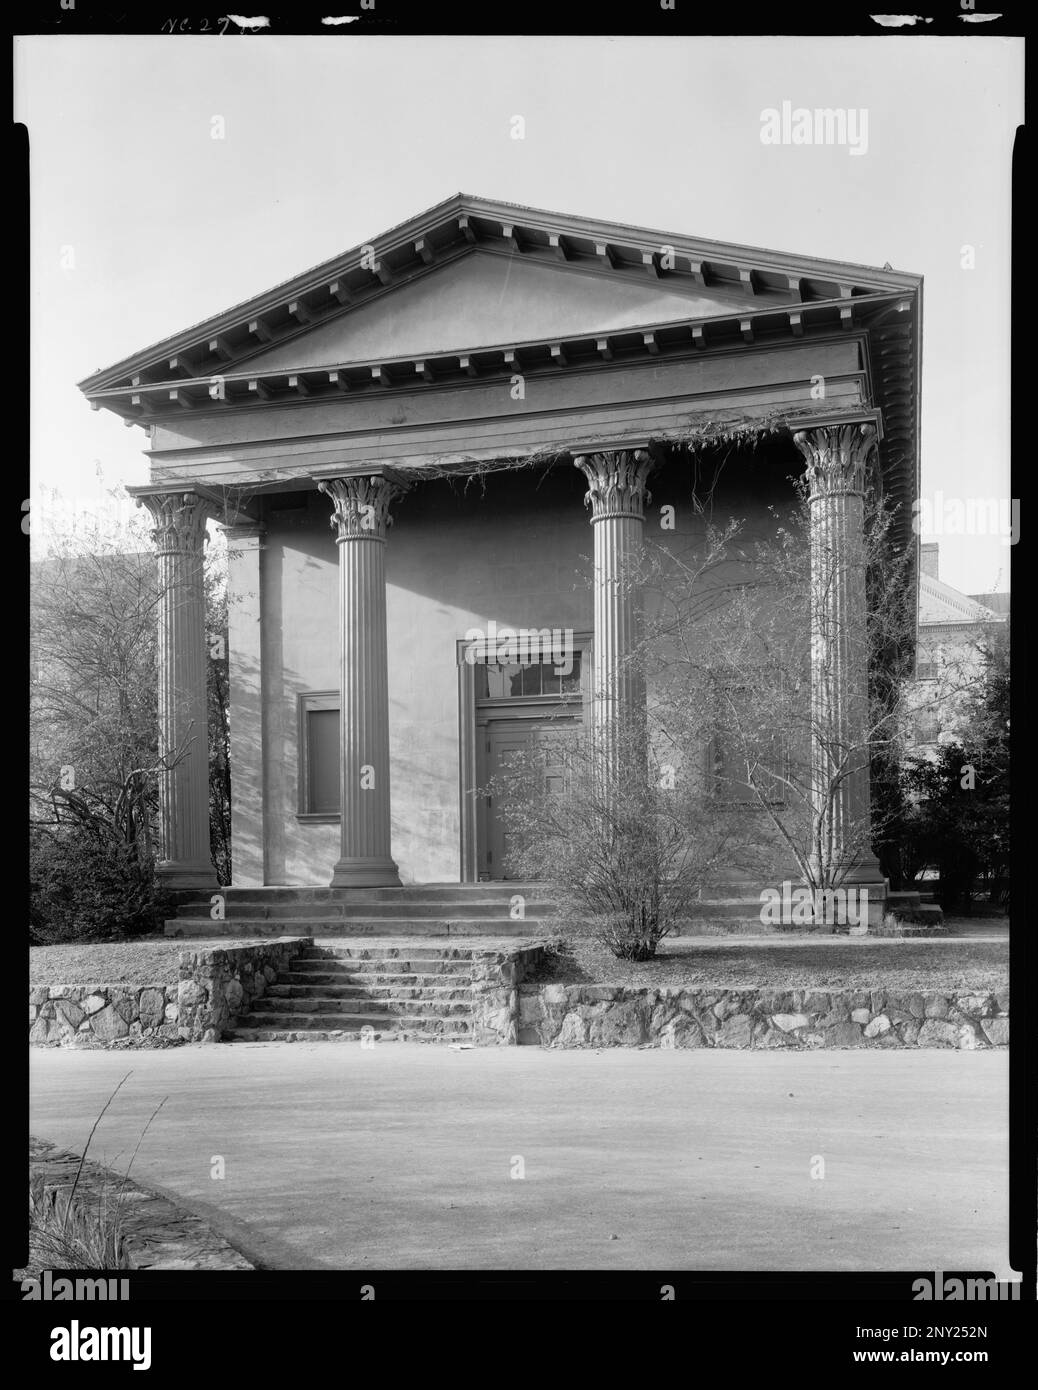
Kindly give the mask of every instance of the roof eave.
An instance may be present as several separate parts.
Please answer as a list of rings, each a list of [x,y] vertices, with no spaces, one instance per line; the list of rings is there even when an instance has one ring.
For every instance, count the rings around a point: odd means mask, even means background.
[[[761,272],[853,281],[871,292],[915,292],[922,283],[919,275],[890,271],[699,238],[477,198],[459,193],[376,237],[270,288],[265,292],[146,347],[76,383],[85,393],[105,388],[124,378],[152,369],[156,362],[195,346],[200,339],[217,338],[290,302],[320,290],[322,286],[361,268],[365,255],[386,256],[447,227],[451,220],[469,215],[530,231],[601,241],[608,247],[655,249],[665,246],[689,261],[744,262]]]

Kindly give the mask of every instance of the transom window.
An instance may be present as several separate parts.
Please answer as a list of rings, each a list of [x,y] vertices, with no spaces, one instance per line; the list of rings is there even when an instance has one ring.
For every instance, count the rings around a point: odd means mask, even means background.
[[[511,664],[493,663],[478,664],[475,669],[475,699],[549,698],[580,694],[581,684],[581,652],[572,652],[572,668],[567,674],[558,674],[554,663],[535,662]]]

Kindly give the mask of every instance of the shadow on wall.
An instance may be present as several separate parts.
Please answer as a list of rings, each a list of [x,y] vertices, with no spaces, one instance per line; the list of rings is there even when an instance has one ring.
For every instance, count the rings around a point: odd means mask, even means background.
[[[466,479],[418,481],[396,507],[386,551],[393,843],[402,875],[409,881],[453,880],[459,875],[459,785],[457,641],[470,629],[488,626],[593,628],[592,544],[584,476],[568,462]],[[338,558],[327,499],[314,492],[268,499],[263,567],[262,687],[256,661],[240,658],[237,705],[231,711],[231,764],[236,871],[270,883],[326,883],[338,853],[338,824],[299,823],[299,695],[338,689]],[[773,525],[766,506],[790,502],[789,477],[800,469],[791,443],[771,440],[758,452],[715,449],[696,466],[687,455],[674,455],[651,479],[645,536],[693,554],[705,522],[693,509],[694,485],[717,521],[746,515],[755,534]],[[660,527],[664,507],[674,507],[674,531]]]

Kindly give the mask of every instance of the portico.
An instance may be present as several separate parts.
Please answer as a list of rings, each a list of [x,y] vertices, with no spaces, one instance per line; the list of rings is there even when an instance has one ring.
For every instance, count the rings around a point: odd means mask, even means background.
[[[788,462],[798,458],[811,486],[814,565],[835,577],[813,617],[812,700],[838,722],[852,748],[865,726],[868,677],[864,649],[841,638],[864,615],[863,500],[867,481],[906,502],[917,493],[920,278],[594,221],[458,195],[371,242],[80,383],[94,407],[110,409],[147,432],[151,482],[136,492],[153,515],[164,594],[160,618],[160,743],[173,765],[162,783],[163,876],[175,887],[215,888],[208,852],[204,612],[200,570],[207,518],[221,523],[228,545],[234,883],[241,886],[330,884],[345,890],[502,877],[501,848],[477,791],[489,760],[548,716],[595,724],[604,737],[644,711],[645,691],[627,661],[638,625],[637,598],[623,581],[662,505],[681,506],[689,443],[725,423],[777,443],[770,467],[739,463],[739,504],[763,518]],[[516,672],[476,650],[465,634],[491,626],[571,631],[578,659],[568,675],[543,661]],[[867,756],[859,755],[840,786],[852,882],[880,880],[874,854],[851,834],[870,802]],[[904,507],[900,545],[915,546]]]

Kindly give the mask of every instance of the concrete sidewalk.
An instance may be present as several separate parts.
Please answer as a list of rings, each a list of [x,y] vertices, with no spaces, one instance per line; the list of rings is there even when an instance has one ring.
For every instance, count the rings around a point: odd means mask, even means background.
[[[365,1049],[356,1044],[238,1044],[133,1052],[34,1049],[31,1054],[31,1132],[79,1150],[114,1084],[133,1071],[96,1133],[90,1156],[123,1171],[149,1114],[168,1095],[134,1162],[133,1177],[178,1197],[257,1263],[281,1268],[464,1269],[589,1268],[816,1270],[1004,1269],[1007,1246],[1007,1053],[928,1051],[774,1053],[727,1051],[481,1049],[462,1051],[392,1042]],[[210,1177],[217,1155],[225,1160],[224,1178]]]

